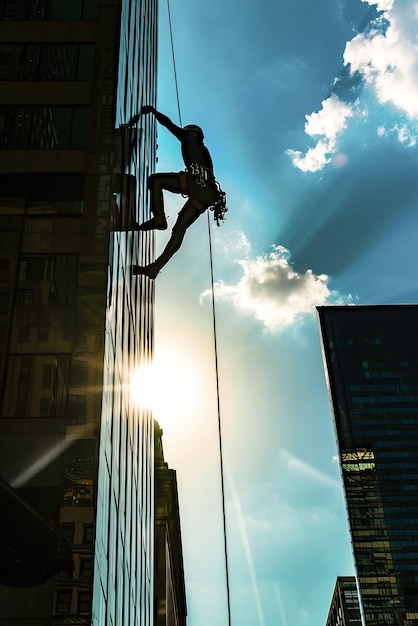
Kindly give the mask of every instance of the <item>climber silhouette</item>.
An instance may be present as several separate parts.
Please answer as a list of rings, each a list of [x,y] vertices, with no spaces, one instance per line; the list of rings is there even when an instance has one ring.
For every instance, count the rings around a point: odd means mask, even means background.
[[[165,230],[167,226],[166,216],[164,211],[163,190],[182,195],[188,199],[179,213],[170,238],[161,255],[153,262],[146,266],[132,265],[132,275],[145,275],[154,280],[162,268],[180,248],[187,229],[209,208],[214,211],[214,218],[218,225],[222,221],[227,210],[225,193],[221,189],[214,176],[212,159],[203,141],[204,137],[202,129],[195,125],[188,125],[183,128],[176,125],[166,116],[156,110],[153,106],[146,105],[141,108],[141,114],[152,113],[160,124],[166,127],[181,143],[182,154],[186,169],[178,173],[160,173],[149,175],[148,182],[151,198],[151,208],[152,218],[140,225],[136,225],[135,230],[143,231],[154,230]],[[140,116],[135,116],[130,123],[136,122]]]

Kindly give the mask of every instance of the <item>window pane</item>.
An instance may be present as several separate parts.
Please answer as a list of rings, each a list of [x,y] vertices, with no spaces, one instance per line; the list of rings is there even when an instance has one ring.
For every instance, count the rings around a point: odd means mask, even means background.
[[[81,18],[82,10],[82,0],[49,0],[47,5],[46,16],[45,16],[47,20],[77,20]]]
[[[87,132],[90,108],[86,106],[67,107],[63,106],[12,106],[0,107],[0,149],[84,149],[87,144]]]
[[[60,525],[60,530],[61,534],[69,544],[73,544],[74,542],[75,523],[65,523]]]
[[[55,608],[57,613],[66,614],[70,612],[71,604],[71,590],[67,591],[58,591],[56,595],[56,604]]]

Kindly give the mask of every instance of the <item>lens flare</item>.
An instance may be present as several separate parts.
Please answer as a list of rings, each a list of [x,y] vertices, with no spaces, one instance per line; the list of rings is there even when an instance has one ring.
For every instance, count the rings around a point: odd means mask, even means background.
[[[142,365],[137,369],[132,372],[129,385],[130,391],[130,396],[133,403],[145,409],[153,409],[155,406],[157,394],[157,389],[156,370],[153,364],[148,363]]]

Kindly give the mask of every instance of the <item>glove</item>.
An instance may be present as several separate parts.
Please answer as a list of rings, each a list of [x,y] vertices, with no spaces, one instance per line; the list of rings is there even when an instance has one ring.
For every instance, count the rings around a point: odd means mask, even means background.
[[[141,113],[143,114],[152,113],[155,111],[154,107],[150,105],[143,105],[141,109]]]
[[[133,126],[133,125],[138,123],[140,116],[141,115],[137,114],[133,116],[128,123],[128,126]]]

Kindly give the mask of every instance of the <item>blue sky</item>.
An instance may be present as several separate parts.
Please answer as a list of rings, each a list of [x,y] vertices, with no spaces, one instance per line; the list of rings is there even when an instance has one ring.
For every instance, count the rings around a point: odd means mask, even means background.
[[[354,573],[330,409],[322,365],[315,306],[336,302],[350,304],[416,302],[418,203],[418,1],[383,0],[373,5],[366,0],[294,0],[196,1],[170,0],[182,122],[202,125],[214,162],[216,175],[228,197],[229,212],[224,226],[212,228],[219,355],[221,419],[223,431],[232,623],[242,626],[322,626],[325,622],[336,576]],[[165,458],[178,474],[189,618],[189,626],[227,625],[211,301],[207,219],[203,216],[189,231],[182,248],[156,280],[156,366],[161,374],[161,400],[154,413],[164,429]],[[161,1],[158,108],[178,122],[166,4]],[[183,168],[178,143],[160,127],[157,171],[177,171]],[[181,206],[181,197],[165,195],[170,229]],[[158,250],[164,245],[166,234],[157,233]]]

